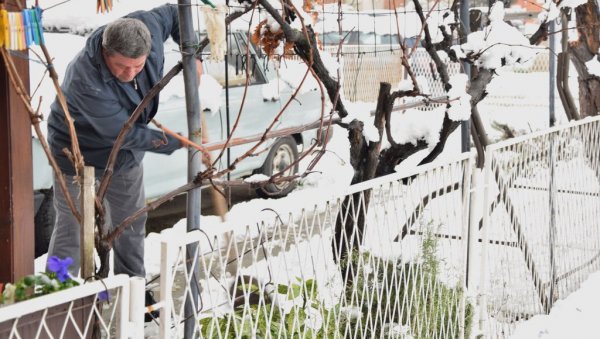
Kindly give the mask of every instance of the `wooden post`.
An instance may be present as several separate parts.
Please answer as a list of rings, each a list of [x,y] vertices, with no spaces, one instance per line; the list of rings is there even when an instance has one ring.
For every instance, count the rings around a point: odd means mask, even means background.
[[[83,220],[80,235],[80,247],[81,277],[84,279],[94,276],[94,259],[93,255],[94,247],[95,208],[95,176],[94,167],[86,166],[84,169],[83,180],[81,188],[82,193],[81,198],[81,208]]]
[[[0,282],[12,282],[33,272],[34,248],[34,242],[32,162],[31,127],[28,113],[10,82],[4,63],[0,61],[0,257],[4,259],[0,269]],[[29,66],[27,58],[15,58],[15,65],[26,86],[29,86]],[[13,11],[19,10],[10,2],[6,4],[6,10]],[[24,5],[26,1],[18,1]]]

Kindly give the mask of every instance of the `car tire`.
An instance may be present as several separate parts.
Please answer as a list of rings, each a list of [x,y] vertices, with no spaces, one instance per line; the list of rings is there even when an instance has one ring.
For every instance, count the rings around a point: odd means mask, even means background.
[[[50,241],[54,226],[55,218],[55,212],[53,202],[53,189],[46,189],[38,191],[44,196],[40,206],[36,213],[34,218],[35,230],[35,258],[47,253]]]
[[[298,159],[298,154],[297,145],[295,139],[289,135],[278,139],[271,148],[263,166],[259,172],[269,177],[283,170]],[[290,193],[296,186],[296,181],[288,181],[290,182],[274,183],[269,183],[257,189],[257,194],[262,197],[267,198],[278,198],[283,197]],[[298,173],[298,165],[296,164],[285,173],[284,176],[289,176]]]

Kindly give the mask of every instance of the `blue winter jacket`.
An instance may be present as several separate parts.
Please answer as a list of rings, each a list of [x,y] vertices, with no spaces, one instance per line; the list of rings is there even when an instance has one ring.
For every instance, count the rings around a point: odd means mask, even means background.
[[[100,175],[104,170],[114,143],[122,127],[142,99],[142,95],[135,89],[133,83],[122,83],[113,76],[102,59],[102,35],[105,27],[103,26],[93,32],[87,40],[85,48],[69,63],[61,88],[64,92],[70,113],[74,121],[80,147],[85,163],[96,168],[96,175]],[[143,70],[136,76],[138,88],[145,94],[163,77],[164,57],[163,43],[170,36],[179,44],[179,34],[177,10],[176,5],[165,5],[149,11],[138,11],[130,14],[126,17],[139,19],[147,25],[152,37],[152,47]],[[162,132],[148,128],[148,124],[157,112],[159,99],[157,95],[129,131],[119,152],[115,166],[115,171],[124,170],[140,164],[146,151],[169,154],[180,147],[180,142],[171,136],[165,136]],[[63,110],[56,99],[51,106],[51,111],[48,121],[48,142],[60,168],[67,174],[75,174],[73,166],[63,152],[63,148],[71,149],[71,142]]]

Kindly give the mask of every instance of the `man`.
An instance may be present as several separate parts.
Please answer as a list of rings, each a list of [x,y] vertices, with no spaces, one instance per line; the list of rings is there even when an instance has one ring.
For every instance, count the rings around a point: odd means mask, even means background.
[[[165,5],[149,11],[138,11],[94,31],[88,39],[84,48],[68,66],[62,85],[69,111],[73,118],[81,151],[86,165],[95,166],[97,180],[102,176],[116,137],[124,124],[145,95],[163,77],[164,51],[163,43],[171,36],[178,44],[180,42],[177,9],[175,5]],[[109,227],[115,228],[127,217],[145,205],[142,160],[146,151],[169,154],[181,147],[180,142],[175,138],[156,130],[149,129],[147,125],[157,112],[159,100],[157,95],[146,108],[127,135],[117,157],[114,173],[105,198],[106,216]],[[76,277],[80,264],[79,235],[80,227],[67,205],[62,191],[54,184],[54,206],[56,210],[56,222],[49,246],[48,257],[74,258],[69,272]],[[114,242],[114,273],[144,277],[144,244],[146,215],[142,215]],[[62,149],[72,147],[63,110],[57,100],[52,104],[48,124],[48,139],[52,153],[65,176],[71,196],[75,199],[79,196],[79,187],[73,179],[75,172],[73,165]],[[198,60],[198,80],[203,67]]]

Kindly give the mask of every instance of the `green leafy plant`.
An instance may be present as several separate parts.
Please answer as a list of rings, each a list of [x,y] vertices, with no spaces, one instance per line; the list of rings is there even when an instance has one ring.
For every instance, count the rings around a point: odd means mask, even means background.
[[[317,282],[313,279],[303,280],[297,277],[297,282],[289,285],[277,284],[274,293],[285,296],[284,300],[290,301],[298,301],[301,305],[296,305],[286,311],[278,305],[272,302],[271,298],[265,294],[264,287],[258,286],[253,279],[248,282],[241,282],[236,288],[246,296],[244,305],[235,308],[233,312],[222,317],[207,317],[200,320],[200,325],[202,336],[208,338],[217,337],[240,338],[282,337],[301,338],[307,337],[318,338],[343,337],[340,333],[336,334],[335,313],[340,311],[338,306],[330,309],[325,308],[319,298]],[[261,297],[252,299],[250,295]]]
[[[52,293],[58,291],[80,285],[77,281],[73,280],[68,273],[68,268],[72,263],[72,258],[61,259],[57,257],[50,257],[48,260],[48,268],[49,272],[44,272],[26,276],[13,284],[8,283],[3,286],[0,296],[0,304],[6,305]]]
[[[473,310],[470,304],[465,304],[464,319],[460,314],[465,294],[460,286],[448,286],[441,281],[439,275],[440,261],[437,257],[438,239],[430,226],[424,233],[419,259],[412,262],[402,263],[377,257],[368,252],[353,251],[339,263],[354,274],[348,281],[339,303],[334,306],[325,306],[318,294],[317,282],[312,279],[303,280],[299,278],[290,285],[274,285],[270,294],[265,292],[265,286],[260,286],[255,279],[239,283],[235,289],[242,295],[239,306],[234,308],[232,312],[219,317],[208,316],[200,320],[202,337],[249,338],[277,337],[298,338],[344,338],[348,337],[365,338],[394,337],[431,338],[441,336],[459,338],[460,326],[464,326],[465,337],[469,337]],[[285,311],[278,303],[273,302],[275,294],[283,297],[284,301],[295,301],[294,306]],[[398,334],[399,329],[403,334]]]
[[[436,255],[438,242],[430,226],[423,236],[421,258],[412,262],[400,263],[376,257],[367,252],[350,256],[348,264],[353,265],[357,274],[351,285],[347,286],[345,296],[347,305],[360,305],[361,316],[352,318],[352,326],[347,327],[352,331],[351,336],[376,337],[386,336],[393,326],[403,327],[405,334],[415,338],[433,338],[444,332],[449,337],[459,337],[460,313],[464,293],[461,287],[450,287],[439,280],[439,261]],[[468,337],[472,320],[472,305],[465,304],[464,319],[465,336]]]

